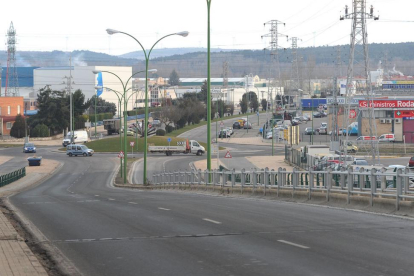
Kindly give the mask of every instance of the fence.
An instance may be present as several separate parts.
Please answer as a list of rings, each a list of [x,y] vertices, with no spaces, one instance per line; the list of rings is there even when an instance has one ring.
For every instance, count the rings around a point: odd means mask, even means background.
[[[375,169],[368,171],[362,169],[356,172],[350,169],[346,170],[344,168],[340,171],[333,171],[329,169],[325,171],[299,171],[295,169],[291,171],[280,168],[276,171],[267,169],[247,171],[243,169],[240,171],[231,170],[231,171],[220,170],[207,171],[209,170],[165,172],[153,175],[153,183],[156,187],[164,188],[168,185],[176,186],[187,185],[198,189],[203,188],[216,187],[227,188],[233,193],[233,189],[238,189],[243,195],[243,191],[249,190],[253,193],[262,192],[264,196],[268,193],[276,193],[278,197],[281,191],[291,191],[293,197],[296,191],[304,191],[310,200],[313,194],[318,193],[325,196],[328,202],[334,194],[345,194],[347,203],[350,203],[352,196],[356,195],[368,197],[372,207],[374,203],[374,198],[390,198],[395,200],[395,206],[398,211],[400,207],[400,201],[410,201],[414,204],[414,191],[411,183],[414,179],[414,174],[409,172],[408,168],[404,170],[399,169],[395,172],[390,172],[378,171]]]
[[[18,180],[26,175],[26,168],[24,167],[22,168],[17,170],[0,176],[0,187],[2,187],[11,183]]]

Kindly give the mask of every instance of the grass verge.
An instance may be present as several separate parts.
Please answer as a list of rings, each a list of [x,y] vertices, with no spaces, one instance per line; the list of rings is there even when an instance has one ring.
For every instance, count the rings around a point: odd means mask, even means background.
[[[114,137],[114,138],[110,138],[97,140],[86,143],[87,147],[92,149],[96,152],[121,152],[120,139],[119,137]],[[169,146],[167,139],[171,137],[171,141],[170,145],[173,146],[177,145],[177,142],[186,140],[186,138],[181,138],[166,136],[153,136],[148,138],[148,145],[161,146]],[[143,152],[144,142],[144,138],[139,138],[137,144],[135,137],[127,137],[127,149],[128,153],[131,153],[132,149],[129,142],[135,142],[133,150],[135,152]],[[206,148],[206,143],[198,142],[203,146]],[[221,150],[225,148],[220,147]],[[122,144],[124,141],[122,138]],[[121,150],[124,150],[123,146]]]
[[[207,125],[207,121],[202,121],[198,124],[190,125],[186,125],[185,127],[175,130],[170,133],[168,133],[169,136],[174,137],[175,137],[185,132],[201,126]],[[211,120],[212,123],[218,121],[232,119],[238,118],[247,117],[247,115],[252,116],[257,116],[256,113],[248,113],[244,114],[239,114],[221,118],[217,119]],[[253,122],[258,119],[256,118],[258,117],[251,117],[254,118],[252,121]],[[265,113],[265,111],[261,111],[260,113]]]
[[[6,148],[19,147],[23,147],[23,144],[0,144],[0,148]]]

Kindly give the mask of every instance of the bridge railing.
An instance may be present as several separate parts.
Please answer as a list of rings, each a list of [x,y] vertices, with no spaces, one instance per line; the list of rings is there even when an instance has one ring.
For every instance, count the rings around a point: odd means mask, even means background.
[[[395,172],[389,172],[373,169],[368,171],[361,168],[359,171],[353,171],[350,167],[347,171],[344,167],[341,171],[334,171],[330,168],[325,171],[300,171],[295,169],[291,170],[280,168],[277,171],[266,168],[259,170],[256,169],[248,171],[244,169],[238,171],[234,170],[222,171],[218,170],[204,171],[199,170],[167,172],[158,173],[153,175],[153,184],[160,188],[168,186],[181,186],[183,185],[198,189],[216,187],[225,188],[232,192],[236,188],[242,193],[248,191],[255,193],[261,192],[265,195],[270,192],[275,193],[279,196],[280,191],[290,191],[293,197],[296,191],[301,191],[307,194],[308,199],[311,199],[314,193],[325,194],[327,202],[331,199],[333,194],[344,194],[348,203],[354,195],[369,197],[370,204],[374,205],[374,198],[394,198],[396,209],[399,210],[400,206],[400,201],[414,201],[414,173],[410,173],[409,169],[399,169]]]

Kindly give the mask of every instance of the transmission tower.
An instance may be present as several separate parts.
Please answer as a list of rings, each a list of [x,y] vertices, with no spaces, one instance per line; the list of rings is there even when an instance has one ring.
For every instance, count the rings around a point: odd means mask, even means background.
[[[344,127],[348,130],[349,122],[349,116],[351,108],[351,101],[354,88],[356,92],[362,91],[368,103],[369,108],[368,108],[358,115],[364,117],[368,114],[369,124],[369,135],[372,137],[377,135],[374,108],[374,98],[372,90],[371,81],[369,70],[368,44],[367,37],[367,29],[366,20],[371,19],[378,20],[379,16],[374,16],[373,12],[374,8],[371,5],[369,13],[367,13],[366,6],[366,0],[353,0],[352,8],[352,12],[348,14],[348,6],[345,7],[345,15],[340,17],[340,20],[348,19],[352,19],[352,26],[350,46],[349,64],[348,67],[346,89],[346,98],[348,102],[344,117],[346,117],[346,123]],[[361,66],[361,71],[363,80],[361,84],[353,87],[354,76],[355,70],[354,71],[355,54],[359,54],[363,58],[364,62]],[[379,163],[379,156],[378,145],[375,141],[371,139],[370,152],[374,164]],[[347,134],[344,149],[345,155],[347,155],[348,136]],[[356,45],[361,45],[362,52],[356,51]],[[360,124],[357,128],[361,129]]]
[[[301,88],[301,81],[299,73],[299,65],[297,52],[298,48],[298,40],[302,40],[296,37],[292,37],[290,40],[292,41],[292,48],[291,52],[292,56],[292,62],[291,75],[292,85],[291,85],[293,92],[294,90],[298,101],[298,114],[302,116],[302,103],[301,99],[303,98],[303,91]],[[290,94],[292,95],[291,91]]]
[[[225,61],[223,63],[223,89],[226,91],[227,95],[227,101],[230,98],[228,94],[229,93],[228,86],[228,63],[229,62]]]
[[[285,23],[277,20],[272,20],[265,23],[264,22],[264,26],[270,25],[270,32],[260,37],[262,38],[266,37],[270,37],[269,47],[264,49],[270,50],[271,61],[270,65],[269,82],[272,75],[273,67],[276,67],[276,76],[277,82],[275,81],[272,83],[275,85],[275,89],[276,93],[275,98],[277,98],[277,94],[282,91],[279,91],[280,87],[280,82],[281,76],[279,59],[278,52],[279,45],[278,44],[278,37],[284,37],[288,38],[288,36],[278,32],[278,25],[282,25],[285,26]],[[270,93],[272,89],[270,87],[270,83],[268,86],[268,100],[269,102]],[[273,94],[270,99],[271,99],[273,103]],[[280,99],[282,99],[282,95],[280,95]]]
[[[332,128],[331,145],[331,150],[340,150],[339,139],[338,133],[339,135],[338,117],[339,109],[337,97],[338,97],[338,78],[343,75],[342,74],[341,65],[342,65],[341,56],[341,50],[340,46],[336,46],[336,53],[335,72],[336,76],[333,79],[333,102],[331,106],[332,113],[332,119],[331,124]]]
[[[19,92],[18,77],[17,73],[15,53],[16,53],[16,32],[13,25],[13,22],[11,22],[9,29],[7,33],[7,51],[8,55],[7,60],[6,83],[5,88],[5,96],[11,95],[12,96],[19,96]]]

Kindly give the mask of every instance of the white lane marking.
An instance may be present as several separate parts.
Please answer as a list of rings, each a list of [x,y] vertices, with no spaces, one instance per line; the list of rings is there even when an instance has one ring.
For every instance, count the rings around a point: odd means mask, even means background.
[[[170,209],[159,207],[158,208],[158,209],[163,210],[169,211]]]
[[[99,197],[99,195],[95,195],[95,197]]]
[[[130,204],[137,204],[139,203],[133,202],[127,202]]]
[[[278,240],[278,242],[284,243],[290,245],[304,249],[309,249],[309,247],[298,244],[283,240]]]
[[[116,199],[110,198],[107,199],[111,201],[115,200]]]
[[[213,220],[207,218],[203,218],[204,222],[205,221],[211,222],[217,224],[221,224],[221,222]]]

